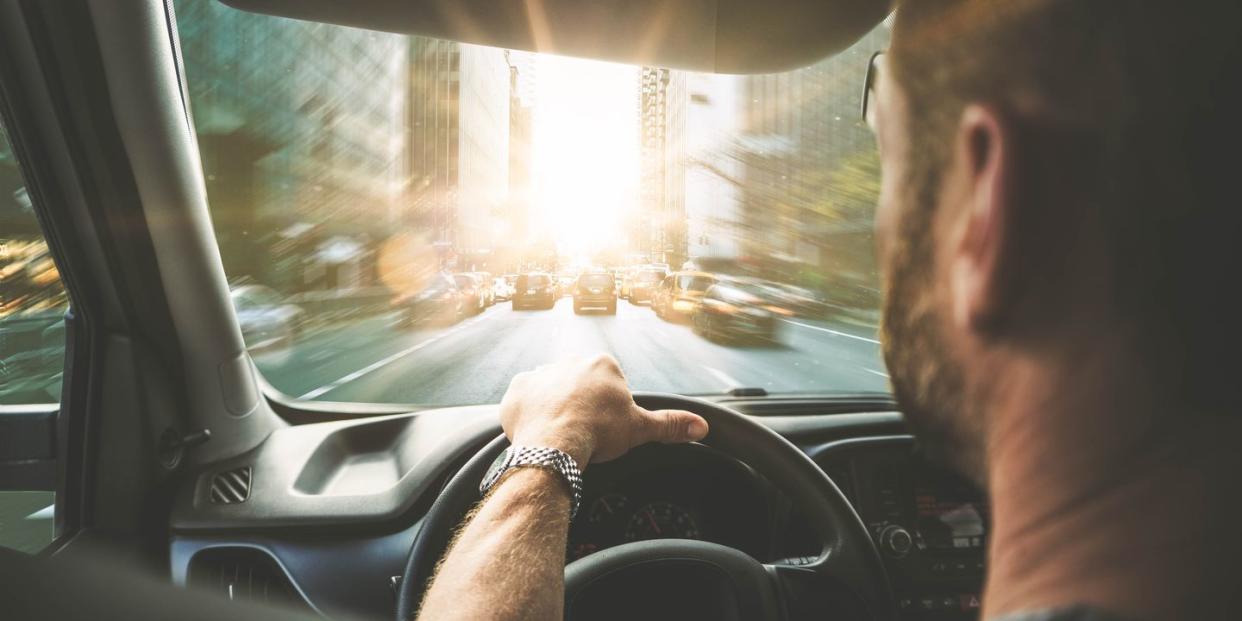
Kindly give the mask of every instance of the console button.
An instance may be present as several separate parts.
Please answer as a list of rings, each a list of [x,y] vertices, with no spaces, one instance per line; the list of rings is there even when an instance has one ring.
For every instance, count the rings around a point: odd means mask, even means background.
[[[895,558],[902,558],[908,554],[913,545],[913,539],[909,532],[900,526],[894,525],[890,525],[881,532],[879,537],[881,547],[891,556]]]
[[[981,605],[980,599],[977,594],[963,594],[959,599],[960,609],[964,611],[976,611],[980,609]]]

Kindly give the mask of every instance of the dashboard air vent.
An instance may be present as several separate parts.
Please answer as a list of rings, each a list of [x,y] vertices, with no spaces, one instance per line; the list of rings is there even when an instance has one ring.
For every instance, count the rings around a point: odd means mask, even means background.
[[[310,607],[295,589],[289,578],[270,555],[258,549],[242,547],[218,547],[201,551],[192,558],[188,569],[187,584],[192,588],[207,590],[230,600],[279,605],[309,611]]]
[[[252,468],[247,466],[215,474],[211,480],[210,496],[213,503],[220,504],[234,504],[244,502],[249,498],[251,490],[252,474]]]

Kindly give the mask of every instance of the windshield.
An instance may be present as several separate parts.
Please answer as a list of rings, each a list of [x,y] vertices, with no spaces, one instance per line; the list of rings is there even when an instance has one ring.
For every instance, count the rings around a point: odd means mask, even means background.
[[[614,287],[614,281],[612,275],[600,274],[583,275],[579,280],[579,285],[585,287]]]
[[[544,275],[524,275],[518,277],[516,287],[520,289],[525,288],[535,288],[544,287],[549,284],[549,277]]]
[[[726,76],[596,62],[305,22],[237,11],[215,0],[174,0],[187,84],[214,230],[229,281],[270,289],[270,317],[240,322],[252,357],[270,385],[293,399],[429,405],[497,403],[515,374],[564,357],[608,352],[617,357],[633,389],[708,396],[746,387],[777,393],[852,393],[889,390],[876,336],[880,303],[872,231],[880,178],[874,140],[858,110],[870,55],[888,46],[888,24],[882,24],[849,49],[804,69],[770,75]],[[703,337],[694,327],[704,290],[729,277],[767,284],[745,289],[780,312],[776,329],[757,345]],[[607,289],[617,300],[579,309],[573,296],[578,282]],[[501,274],[519,274],[512,289],[491,284]],[[666,274],[677,274],[674,288],[657,287]],[[461,294],[447,295],[444,279],[455,281]],[[611,274],[634,275],[615,286]]]

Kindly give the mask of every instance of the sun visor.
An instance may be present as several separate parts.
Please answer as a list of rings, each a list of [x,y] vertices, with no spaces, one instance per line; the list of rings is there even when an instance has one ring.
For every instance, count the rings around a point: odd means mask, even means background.
[[[778,72],[805,66],[844,49],[868,32],[891,11],[888,0],[264,0],[221,0],[227,5],[253,12],[382,31],[424,36],[496,47],[610,61],[707,72],[739,74]]]

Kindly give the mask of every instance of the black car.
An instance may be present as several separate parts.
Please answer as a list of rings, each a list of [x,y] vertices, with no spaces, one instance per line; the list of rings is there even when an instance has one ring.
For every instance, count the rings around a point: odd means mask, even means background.
[[[514,290],[512,298],[512,309],[517,310],[527,308],[546,309],[553,309],[558,295],[552,276],[545,273],[529,273],[518,276],[514,286]]]
[[[612,274],[603,272],[583,273],[575,282],[572,289],[573,301],[573,309],[576,315],[586,308],[602,308],[609,314],[615,314],[617,307],[617,299],[616,280]]]
[[[734,342],[746,340],[773,341],[777,338],[778,317],[771,304],[763,296],[763,290],[759,285],[743,282],[726,280],[718,283],[707,290],[693,314],[693,327],[696,332],[708,339]]]
[[[437,274],[422,290],[411,296],[400,297],[394,303],[398,311],[399,323],[405,326],[428,325],[447,325],[456,322],[463,313],[463,303],[454,279],[445,274]]]

